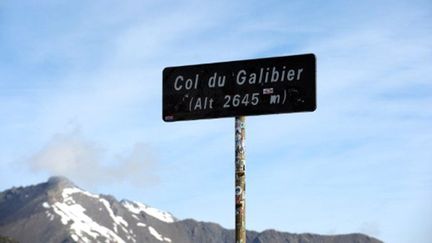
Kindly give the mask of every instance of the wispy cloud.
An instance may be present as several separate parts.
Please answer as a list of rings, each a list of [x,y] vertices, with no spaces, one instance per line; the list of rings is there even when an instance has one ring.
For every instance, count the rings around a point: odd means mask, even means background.
[[[114,156],[110,154],[97,143],[87,139],[86,140],[78,128],[72,131],[65,133],[59,133],[53,136],[41,150],[37,152],[26,161],[32,170],[46,172],[52,175],[60,175],[68,177],[80,185],[97,186],[126,182],[135,186],[147,186],[156,184],[159,180],[157,173],[158,168],[155,158],[152,157],[152,152],[145,144],[137,143],[129,151]]]

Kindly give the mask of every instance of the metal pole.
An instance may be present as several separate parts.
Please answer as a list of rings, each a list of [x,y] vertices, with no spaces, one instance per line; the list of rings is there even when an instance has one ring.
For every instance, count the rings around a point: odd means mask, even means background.
[[[235,118],[235,215],[236,213],[235,227],[236,243],[246,243],[245,210],[245,151],[245,116],[240,116]]]

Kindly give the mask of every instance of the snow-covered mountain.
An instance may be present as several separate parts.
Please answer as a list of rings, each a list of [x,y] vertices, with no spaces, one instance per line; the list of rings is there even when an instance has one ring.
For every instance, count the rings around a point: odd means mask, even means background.
[[[100,242],[139,243],[143,242],[154,243],[189,243],[193,242],[204,243],[223,243],[234,242],[234,231],[225,229],[218,225],[213,223],[198,222],[194,220],[179,220],[169,213],[146,205],[142,203],[125,200],[117,201],[114,197],[107,195],[95,195],[76,186],[66,178],[60,177],[52,177],[46,183],[25,187],[13,188],[0,193],[0,235],[10,237],[23,243],[52,242]],[[251,231],[247,233],[248,242],[256,243],[303,242],[338,243],[375,243],[380,241],[365,235],[357,234],[330,236],[324,236],[308,234],[290,234],[269,230],[261,233]]]

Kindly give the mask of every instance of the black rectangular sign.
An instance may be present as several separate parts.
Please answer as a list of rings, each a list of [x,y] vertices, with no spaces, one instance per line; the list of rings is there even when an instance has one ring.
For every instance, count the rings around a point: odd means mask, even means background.
[[[172,67],[168,67],[163,70],[163,120],[168,122],[173,121],[228,117],[297,112],[312,111],[316,110],[316,61],[314,53],[301,55],[268,58],[195,65]]]

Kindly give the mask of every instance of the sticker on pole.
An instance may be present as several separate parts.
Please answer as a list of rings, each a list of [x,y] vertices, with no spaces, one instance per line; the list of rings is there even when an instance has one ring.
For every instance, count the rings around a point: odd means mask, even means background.
[[[168,67],[163,70],[163,120],[168,122],[174,121],[243,116],[314,111],[316,107],[316,59],[314,54],[304,54],[300,55],[257,59],[173,67]]]

